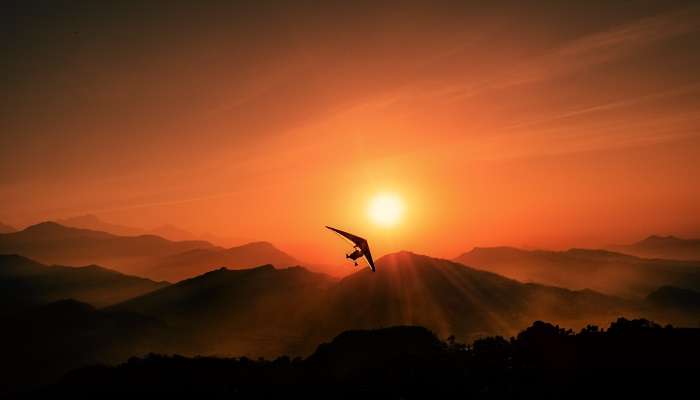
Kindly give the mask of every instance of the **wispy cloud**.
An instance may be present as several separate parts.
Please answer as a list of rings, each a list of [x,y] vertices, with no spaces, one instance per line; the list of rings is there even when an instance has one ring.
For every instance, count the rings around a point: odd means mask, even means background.
[[[433,93],[449,97],[456,101],[475,95],[489,88],[503,88],[511,86],[536,83],[553,79],[626,57],[647,47],[680,35],[700,30],[700,6],[695,6],[638,20],[631,23],[627,23],[605,31],[591,33],[563,44],[543,54],[516,62],[505,68],[497,70],[494,74],[479,81],[446,86]]]
[[[541,124],[580,116],[593,113],[607,111],[632,106],[646,102],[659,100],[700,91],[700,83],[691,84],[669,90],[651,93],[639,96],[606,103],[589,106],[567,111],[542,118],[516,123],[505,127],[505,130],[512,130],[530,127]]]

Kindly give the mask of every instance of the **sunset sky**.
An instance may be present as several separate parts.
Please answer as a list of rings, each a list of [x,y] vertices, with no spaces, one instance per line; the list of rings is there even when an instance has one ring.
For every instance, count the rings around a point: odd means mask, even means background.
[[[195,2],[25,2],[3,3],[0,120],[0,221],[21,228],[41,221],[91,213],[111,223],[148,228],[169,223],[193,232],[250,240],[267,240],[300,259],[322,263],[340,263],[345,246],[322,227],[330,224],[368,238],[376,256],[403,249],[450,258],[475,246],[507,245],[556,249],[631,242],[653,233],[700,237],[700,6],[697,2],[643,1],[540,2],[384,2]],[[372,218],[371,203],[379,194],[397,199],[403,212],[387,224]]]

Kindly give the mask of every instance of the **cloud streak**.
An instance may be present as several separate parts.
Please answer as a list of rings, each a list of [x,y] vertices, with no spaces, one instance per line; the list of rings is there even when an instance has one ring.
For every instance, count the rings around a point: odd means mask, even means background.
[[[513,63],[505,69],[495,71],[494,75],[476,82],[444,86],[433,94],[449,97],[454,101],[460,101],[492,88],[500,89],[520,85],[533,84],[544,81],[549,81],[599,65],[621,59],[645,48],[681,35],[700,30],[700,7],[696,6],[651,17],[624,24],[603,32],[594,32],[559,46],[541,55]]]

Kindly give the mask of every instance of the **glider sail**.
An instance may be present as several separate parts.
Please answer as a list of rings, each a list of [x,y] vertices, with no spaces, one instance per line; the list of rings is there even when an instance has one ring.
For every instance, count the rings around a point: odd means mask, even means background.
[[[354,260],[360,257],[364,257],[367,261],[372,271],[375,272],[376,270],[372,256],[369,248],[368,243],[365,239],[360,237],[338,229],[331,227],[325,226],[330,230],[335,232],[341,236],[348,240],[353,244],[356,249],[354,252],[346,256],[347,258],[351,258]]]

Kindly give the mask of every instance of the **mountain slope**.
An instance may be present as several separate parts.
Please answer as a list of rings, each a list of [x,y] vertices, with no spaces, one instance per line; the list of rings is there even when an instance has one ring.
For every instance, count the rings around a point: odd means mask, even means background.
[[[18,255],[0,255],[0,313],[12,312],[24,307],[70,298],[89,303],[98,307],[114,304],[167,286],[165,282],[155,282],[147,279],[126,275],[94,265],[81,267],[47,266]]]
[[[132,312],[154,316],[172,325],[181,337],[182,351],[193,354],[224,354],[275,355],[285,351],[300,355],[314,341],[308,341],[304,334],[317,328],[314,323],[314,310],[322,300],[327,290],[335,281],[326,275],[313,273],[299,267],[276,269],[270,265],[240,270],[218,269],[114,306],[110,310]]]
[[[663,286],[648,295],[646,300],[655,306],[671,312],[676,311],[684,311],[692,313],[697,317],[700,313],[700,292],[692,290],[679,288],[670,286]]]
[[[0,234],[16,232],[16,230],[14,227],[1,223],[0,224]]]
[[[425,326],[441,335],[453,334],[464,337],[487,333],[507,334],[522,328],[535,319],[544,319],[574,322],[583,318],[590,320],[604,320],[628,309],[629,304],[619,299],[588,291],[575,291],[532,284],[525,284],[488,272],[477,270],[452,262],[406,252],[402,252],[382,257],[377,262],[377,274],[365,269],[339,281],[326,304],[331,313],[344,316],[333,327],[339,332],[346,329],[371,328],[393,325],[418,325]]]
[[[44,222],[14,233],[0,234],[0,254],[20,254],[46,264],[79,265],[94,264],[107,265],[124,273],[134,273],[140,265],[158,258],[194,249],[213,247],[209,242],[193,241],[174,242],[155,236],[148,235],[138,236],[118,236],[103,232],[68,227],[52,222]]]
[[[143,274],[152,278],[173,281],[177,281],[204,273],[220,267],[235,268],[248,268],[265,264],[271,264],[277,267],[285,267],[299,265],[299,261],[278,249],[268,242],[255,242],[226,249],[216,247],[203,249],[195,249],[163,258],[154,264],[144,269]]]
[[[652,235],[641,241],[628,245],[610,246],[613,250],[641,257],[654,258],[660,258],[678,260],[700,260],[700,239],[683,239],[672,236],[662,236]]]
[[[486,270],[526,282],[536,282],[578,290],[587,288],[605,293],[626,297],[641,299],[660,285],[673,285],[692,288],[700,287],[700,263],[678,261],[641,259],[633,256],[601,250],[573,249],[566,251],[529,251],[505,247],[477,248],[456,258],[456,262]]]

